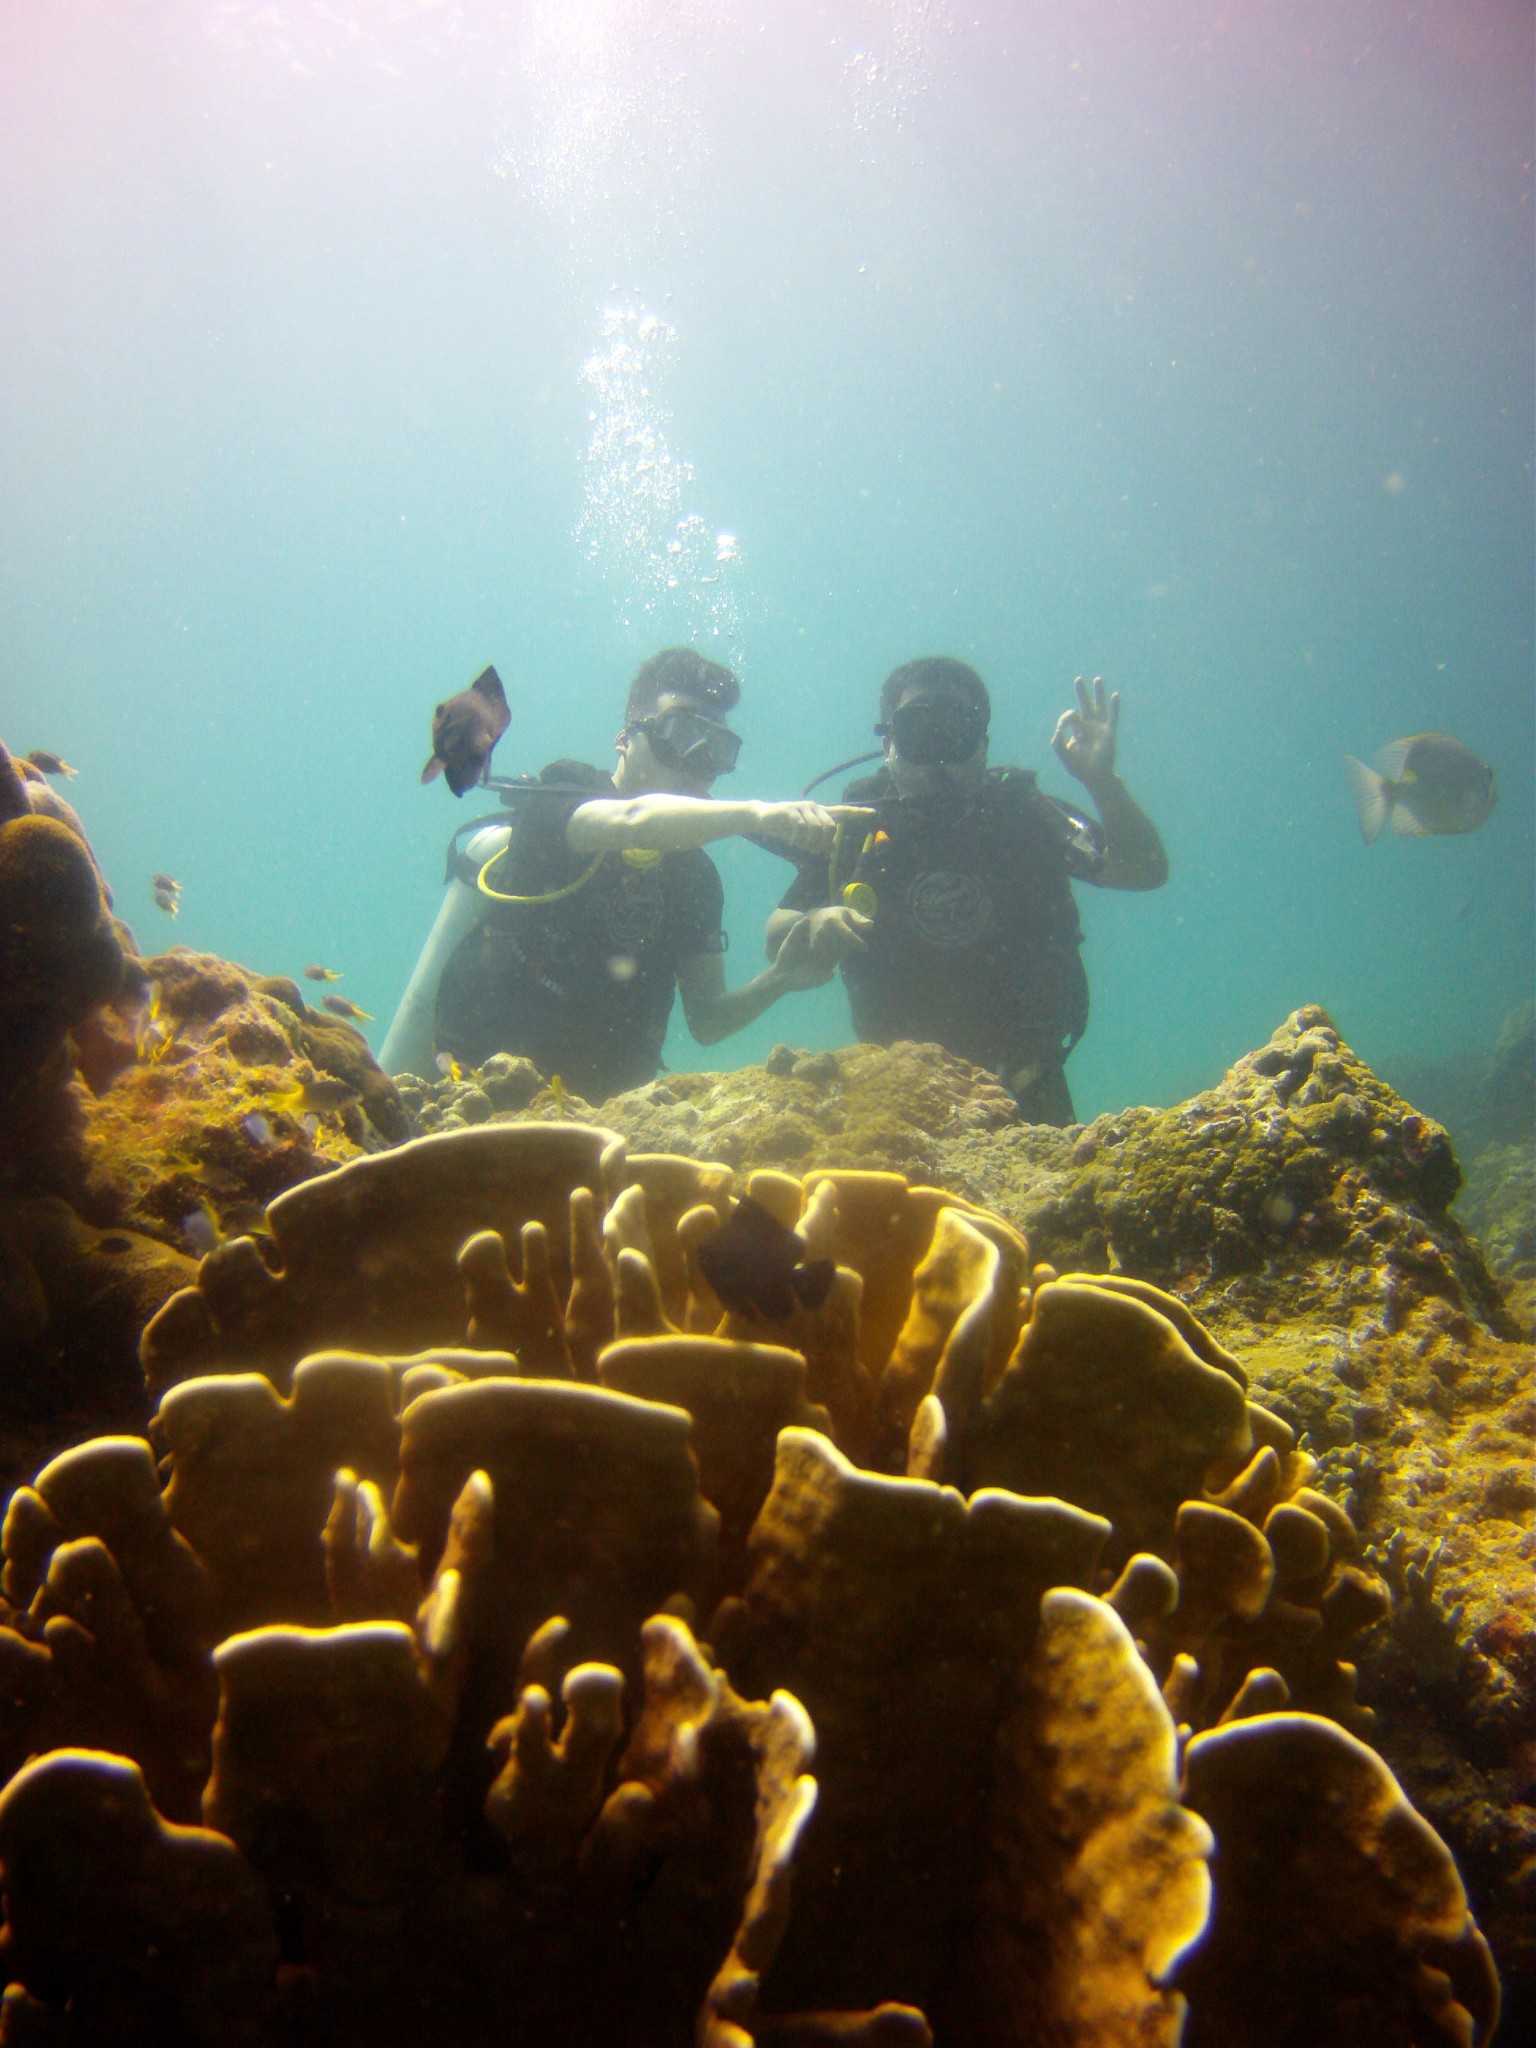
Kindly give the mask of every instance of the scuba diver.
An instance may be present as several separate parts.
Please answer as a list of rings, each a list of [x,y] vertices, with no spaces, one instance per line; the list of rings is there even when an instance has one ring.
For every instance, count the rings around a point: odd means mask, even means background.
[[[1000,1075],[1026,1121],[1064,1125],[1075,1119],[1063,1063],[1086,1027],[1089,1003],[1072,881],[1125,890],[1154,890],[1167,880],[1168,862],[1159,835],[1114,772],[1120,697],[1077,678],[1077,705],[1058,720],[1051,745],[1067,769],[1089,791],[1100,818],[1041,792],[1031,771],[987,765],[989,694],[976,670],[957,660],[933,656],[898,667],[885,681],[880,700],[882,752],[839,764],[826,775],[880,758],[881,770],[848,786],[844,803],[874,809],[870,826],[840,828],[829,862],[807,861],[767,925],[769,959],[788,943],[808,948],[811,963],[840,964],[858,1037],[868,1042],[928,1041]]]
[[[811,957],[812,930],[777,951],[773,964],[741,988],[726,988],[722,884],[704,844],[733,834],[758,837],[792,857],[827,856],[844,813],[809,802],[715,801],[708,794],[717,777],[734,770],[741,739],[724,721],[741,694],[734,673],[690,649],[673,647],[644,662],[629,689],[613,775],[576,760],[555,760],[534,777],[491,783],[511,815],[461,826],[450,846],[446,896],[390,1027],[380,1058],[388,1073],[427,1073],[451,1059],[473,1067],[498,1050],[519,1054],[593,1102],[643,1083],[657,1074],[675,992],[695,1039],[710,1045],[744,1027],[787,992],[827,982],[835,968]]]

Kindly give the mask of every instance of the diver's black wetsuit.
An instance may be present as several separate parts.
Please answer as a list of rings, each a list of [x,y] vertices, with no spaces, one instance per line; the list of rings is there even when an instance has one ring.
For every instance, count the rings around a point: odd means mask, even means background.
[[[545,793],[519,797],[513,808],[511,846],[487,873],[490,886],[502,894],[555,899],[540,903],[488,902],[484,917],[449,960],[438,991],[435,1038],[438,1048],[474,1065],[498,1050],[521,1054],[592,1102],[643,1083],[658,1072],[681,961],[724,949],[722,884],[714,864],[701,849],[655,855],[577,854],[566,843],[565,829],[572,812],[589,798],[615,795],[612,779],[588,764],[560,760],[541,771],[540,781],[558,785]],[[474,887],[478,871],[468,862],[462,878]]]
[[[856,1032],[868,1042],[929,1041],[1007,1078],[1034,1067],[1037,1075],[1016,1089],[1022,1112],[1036,1122],[1073,1121],[1062,1061],[1087,1024],[1088,992],[1080,956],[1081,932],[1070,883],[1100,880],[1104,861],[1103,828],[1075,808],[1040,792],[1028,770],[992,769],[974,800],[898,798],[887,769],[849,785],[844,802],[874,806],[878,814],[870,834],[846,837],[834,864],[805,865],[780,906],[803,912],[841,901],[849,882],[868,884],[874,903],[856,893],[852,906],[873,915],[867,950],[845,958],[842,968]]]

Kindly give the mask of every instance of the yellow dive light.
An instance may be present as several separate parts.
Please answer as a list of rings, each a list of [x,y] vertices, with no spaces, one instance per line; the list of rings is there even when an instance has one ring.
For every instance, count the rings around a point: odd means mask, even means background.
[[[878,908],[878,896],[872,885],[865,881],[855,880],[844,886],[841,892],[843,904],[853,912],[873,919]]]

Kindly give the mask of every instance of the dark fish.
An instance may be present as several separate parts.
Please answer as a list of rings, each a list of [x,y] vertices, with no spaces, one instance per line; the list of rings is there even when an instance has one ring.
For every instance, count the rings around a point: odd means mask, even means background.
[[[175,891],[156,887],[153,892],[153,900],[164,913],[173,918],[179,916],[179,894]]]
[[[373,1014],[366,1011],[346,997],[334,994],[328,994],[322,998],[322,1007],[333,1015],[352,1021],[374,1021]]]
[[[443,772],[455,797],[486,778],[492,750],[511,720],[501,680],[491,665],[465,690],[436,706],[432,728],[433,752],[419,779],[425,784]]]
[[[40,748],[32,750],[23,758],[41,773],[48,776],[61,776],[68,779],[75,778],[77,771],[54,752]]]
[[[798,1306],[815,1310],[826,1300],[836,1273],[832,1260],[804,1261],[805,1242],[751,1197],[740,1198],[728,1223],[698,1248],[699,1268],[727,1309],[753,1320],[787,1321]]]
[[[309,964],[303,970],[304,976],[313,982],[324,983],[333,982],[342,978],[339,974],[319,964]]]
[[[1351,756],[1344,757],[1362,834],[1367,844],[1373,843],[1388,822],[1400,836],[1438,836],[1470,832],[1485,823],[1497,800],[1494,771],[1455,739],[1443,734],[1427,733],[1396,740],[1379,753],[1374,770]]]
[[[175,894],[180,892],[181,886],[178,880],[162,873],[157,873],[151,876],[152,888],[158,891],[162,890]]]

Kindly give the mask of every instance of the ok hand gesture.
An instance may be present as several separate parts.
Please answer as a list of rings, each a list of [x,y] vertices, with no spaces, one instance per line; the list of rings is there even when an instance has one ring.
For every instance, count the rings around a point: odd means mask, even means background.
[[[1103,677],[1093,677],[1091,684],[1077,676],[1074,683],[1078,707],[1064,711],[1057,723],[1051,744],[1069,773],[1091,790],[1114,776],[1120,700],[1118,692],[1107,695]]]

